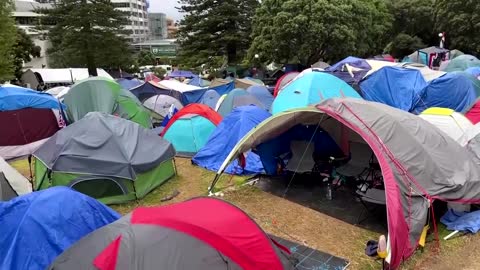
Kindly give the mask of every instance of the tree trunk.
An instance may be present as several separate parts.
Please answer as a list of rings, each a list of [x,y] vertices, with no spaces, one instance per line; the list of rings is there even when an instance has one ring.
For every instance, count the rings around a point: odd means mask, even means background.
[[[84,40],[85,44],[85,54],[89,76],[98,76],[97,69],[95,62],[95,58],[93,53],[92,51],[91,44],[89,39],[91,36],[91,26],[89,22],[86,22],[83,28],[83,32],[85,33],[84,37],[89,37]],[[83,0],[82,3],[83,5],[87,5],[87,1]]]

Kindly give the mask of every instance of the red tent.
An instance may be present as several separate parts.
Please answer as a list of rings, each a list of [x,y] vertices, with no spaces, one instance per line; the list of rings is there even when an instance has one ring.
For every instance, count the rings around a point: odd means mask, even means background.
[[[160,135],[161,136],[163,136],[174,122],[181,117],[189,114],[193,114],[202,116],[208,119],[214,124],[217,126],[222,120],[222,116],[210,107],[203,104],[189,104],[179,111],[171,118],[166,126]]]
[[[274,89],[274,97],[276,97],[281,89],[286,85],[300,74],[299,72],[290,72],[283,75],[283,76],[279,78]]]
[[[473,105],[468,109],[466,110],[465,115],[474,125],[480,122],[480,99],[477,99]]]
[[[270,239],[266,233],[244,212],[233,205],[218,199],[202,197],[171,205],[147,208],[138,208],[121,219],[94,232],[82,239],[58,257],[49,268],[58,270],[65,269],[73,270],[80,269],[92,269],[94,265],[98,270],[143,269],[222,269],[271,270],[294,269],[293,263],[289,261],[289,255],[287,249]]]

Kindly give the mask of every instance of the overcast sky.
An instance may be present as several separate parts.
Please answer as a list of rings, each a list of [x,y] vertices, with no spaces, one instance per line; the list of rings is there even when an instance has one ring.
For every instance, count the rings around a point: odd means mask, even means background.
[[[178,6],[177,0],[150,0],[150,7],[149,11],[152,12],[159,12],[164,13],[169,17],[174,19],[175,20],[180,20],[182,16],[178,12],[175,8],[175,6]]]

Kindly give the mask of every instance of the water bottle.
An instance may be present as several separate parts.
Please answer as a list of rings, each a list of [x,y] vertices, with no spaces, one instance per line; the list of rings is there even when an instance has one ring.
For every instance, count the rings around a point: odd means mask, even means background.
[[[330,183],[328,183],[327,186],[327,191],[326,196],[327,200],[332,200],[332,188]]]

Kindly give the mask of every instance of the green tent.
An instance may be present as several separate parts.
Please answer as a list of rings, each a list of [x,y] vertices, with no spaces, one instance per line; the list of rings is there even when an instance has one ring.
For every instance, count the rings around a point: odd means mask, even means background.
[[[117,82],[106,78],[96,77],[92,77],[76,83],[64,97],[64,102],[67,106],[67,116],[70,122],[75,122],[81,119],[89,112],[101,112],[119,116],[137,123],[146,128],[151,128],[152,125],[150,117],[150,113],[146,110],[137,98],[127,90],[123,89]]]
[[[444,71],[449,72],[460,71],[464,71],[470,67],[480,67],[480,60],[474,56],[466,54],[464,54],[456,57],[448,62],[448,63],[444,69]]]
[[[175,174],[174,161],[175,151],[172,145],[152,131],[144,128],[133,122],[114,116],[93,111],[77,122],[59,131],[46,142],[34,153],[35,183],[36,189],[40,190],[53,186],[68,186],[108,204],[124,202],[141,198],[158,186],[165,182]]]

